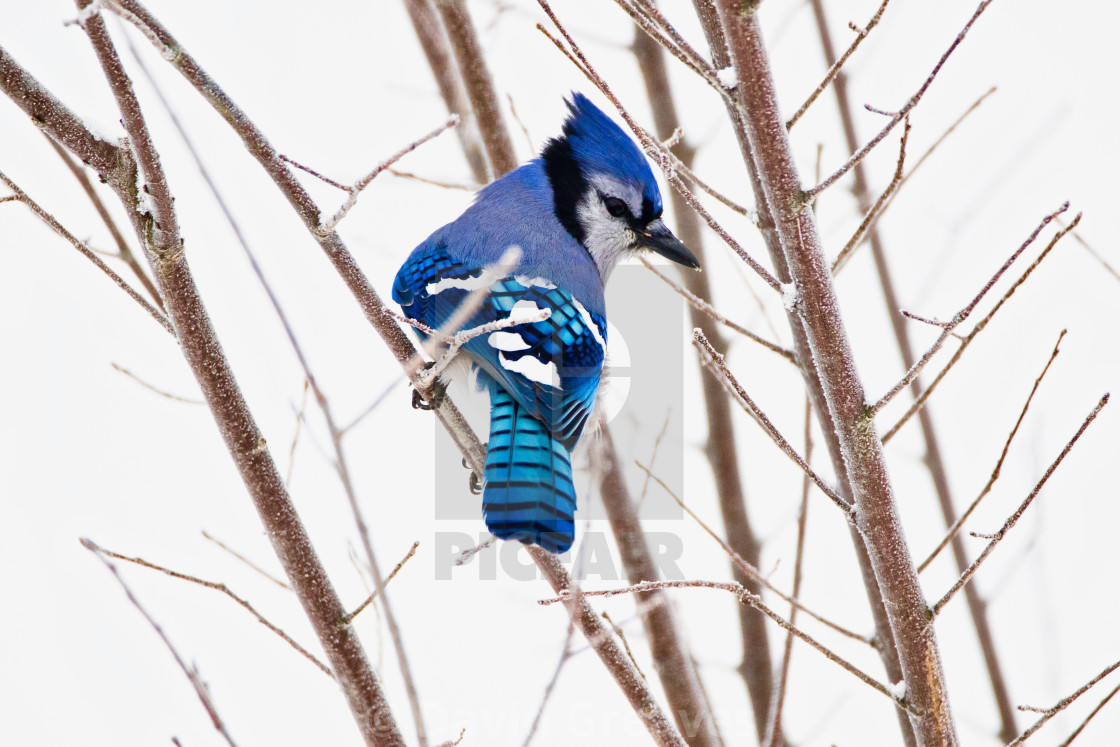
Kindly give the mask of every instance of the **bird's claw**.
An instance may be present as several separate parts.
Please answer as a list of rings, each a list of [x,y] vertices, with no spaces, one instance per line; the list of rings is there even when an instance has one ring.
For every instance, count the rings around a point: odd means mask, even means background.
[[[472,494],[476,495],[480,495],[483,490],[482,484],[476,472],[472,471],[469,478],[469,489]]]
[[[412,408],[426,411],[437,410],[441,407],[443,401],[446,395],[447,389],[447,385],[437,377],[432,383],[429,389],[429,397],[425,398],[418,389],[413,389],[412,394]],[[430,362],[425,364],[425,368],[430,368],[434,363]]]

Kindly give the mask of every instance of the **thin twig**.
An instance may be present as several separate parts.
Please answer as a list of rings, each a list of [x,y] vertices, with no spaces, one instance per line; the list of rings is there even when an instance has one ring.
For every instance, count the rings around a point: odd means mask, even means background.
[[[121,586],[129,600],[143,616],[155,631],[172,655],[178,665],[190,682],[210,719],[214,727],[231,747],[237,747],[218,713],[206,685],[195,666],[188,666],[161,627],[142,605],[121,576],[114,564],[105,556],[110,554],[88,539],[82,537],[81,544],[96,555],[113,575]]]
[[[858,151],[839,169],[817,185],[805,191],[805,197],[810,200],[837,181],[867,156],[920,101],[950,56],[961,43],[973,25],[993,0],[983,0],[974,13],[941,57],[918,90],[892,117],[886,126],[862,148]]]
[[[1020,276],[1008,289],[988,313],[981,320],[977,322],[950,359],[924,391],[916,398],[911,406],[883,436],[881,440],[885,445],[898,431],[925,403],[942,380],[961,358],[966,349],[987,326],[993,317],[1014,294],[1019,287],[1025,282],[1062,238],[1080,222],[1080,213],[1069,226],[1056,234],[1033,262],[1023,272]]]
[[[608,623],[619,640],[631,662],[643,680],[647,679],[646,675],[642,671],[635,658],[621,627],[614,622],[606,611],[602,611],[601,615]]]
[[[873,416],[883,408],[892,398],[909,385],[919,374],[925,366],[941,348],[960,324],[964,322],[985,296],[1017,259],[1034,242],[1045,227],[1059,215],[1068,210],[1070,203],[1066,202],[1057,210],[1044,217],[1028,237],[1020,246],[988,280],[981,289],[968,304],[956,313],[950,321],[944,324],[942,333],[921,358],[912,365],[906,374],[874,404],[869,409],[869,414]],[[1058,232],[1052,240],[1051,245],[1071,230],[1072,226]],[[1078,223],[1076,218],[1072,225]]]
[[[696,74],[722,96],[726,96],[727,92],[711,64],[700,56],[676,30],[664,18],[654,5],[643,0],[637,0],[638,5],[633,4],[628,0],[615,0],[616,4],[627,13],[641,30]]]
[[[874,646],[873,642],[867,636],[859,634],[832,621],[809,608],[794,596],[785,593],[771,583],[766,575],[747,561],[720,537],[658,477],[648,468],[635,460],[635,464],[657,483],[704,531],[718,543],[734,564],[743,574],[759,583],[798,610],[843,636],[867,645]]]
[[[762,742],[763,747],[782,747],[785,741],[783,735],[782,718],[792,656],[792,648],[794,637],[792,632],[787,632],[779,672],[777,684],[767,719],[767,730],[766,737]],[[803,474],[801,502],[798,515],[792,596],[798,598],[801,591],[810,481],[807,475]],[[812,439],[812,420],[811,403],[806,395],[805,406],[804,427],[805,459],[811,461],[813,444]],[[796,625],[798,609],[795,605],[791,605],[789,619],[790,625]]]
[[[1077,690],[1059,701],[1053,706],[1047,709],[1037,709],[1020,706],[1018,710],[1039,712],[1043,715],[1030,727],[1023,732],[1013,741],[1006,746],[1013,747],[1022,743],[1037,731],[1052,718],[1067,707],[1095,685],[1120,667],[1120,660],[1106,667],[1106,668]]]
[[[722,384],[729,395],[739,403],[756,421],[781,450],[814,482],[821,491],[850,518],[853,508],[839,496],[833,488],[826,483],[796,451],[781,434],[765,414],[757,405],[726,366],[725,357],[714,349],[701,330],[695,329],[692,341],[701,355],[701,361],[705,366]]]
[[[541,701],[525,739],[521,747],[529,747],[538,729],[561,672],[573,653],[571,645],[575,630],[575,616],[569,617],[565,639],[560,658],[549,681],[544,690]],[[603,615],[605,619],[609,620],[604,611]],[[630,657],[632,663],[634,658]]]
[[[662,272],[645,257],[638,257],[642,264],[684,298],[694,307],[713,319],[767,349],[781,356],[796,365],[796,360],[793,352],[759,336],[724,316],[710,304],[688,290]]]
[[[387,172],[396,177],[419,182],[425,184],[451,190],[475,192],[482,188],[482,185],[474,184],[459,184],[442,181],[424,177],[414,173],[392,168],[388,168]]]
[[[1120,685],[1118,685],[1109,692],[1075,729],[1066,740],[1059,744],[1058,747],[1068,747],[1084,729],[1088,724],[1120,690]]]
[[[573,589],[574,584],[564,571],[557,556],[531,544],[526,548],[560,599],[589,643],[622,687],[623,693],[658,745],[685,747],[684,740],[653,696],[647,683],[640,676],[600,617],[594,611],[579,588]]]
[[[47,137],[48,142],[79,183],[118,247],[118,256],[130,269],[148,293],[155,305],[165,313],[162,300],[154,284],[136,257],[85,171],[67,152],[64,148],[51,138]]]
[[[334,215],[317,229],[321,236],[325,236],[333,232],[337,226],[355,205],[360,194],[380,173],[412,151],[451,128],[459,124],[461,118],[456,114],[452,114],[443,124],[410,143],[376,166],[373,170],[353,184],[348,190],[349,194],[346,200]]]
[[[625,594],[632,594],[672,588],[707,588],[727,591],[736,596],[740,602],[759,610],[782,628],[791,633],[874,689],[887,697],[898,707],[909,712],[913,712],[913,706],[904,699],[896,698],[889,688],[808,635],[772,610],[758,598],[738,583],[698,580],[690,581],[667,581],[643,582],[616,589],[597,591],[581,591],[582,595],[587,597],[598,596],[609,597]],[[568,597],[562,594],[551,599],[537,600],[540,605],[547,606],[555,603],[568,601]]]
[[[891,195],[883,209],[884,212],[889,208],[903,187],[932,155],[963,122],[967,117],[977,110],[982,103],[998,89],[994,85],[980,96],[928,147],[904,176],[895,191]]]
[[[68,242],[123,290],[169,333],[174,337],[176,333],[170,321],[146,299],[113,270],[84,242],[72,234],[52,215],[33,200],[4,173],[0,171],[0,181],[13,192],[13,200],[23,204],[43,223]]]
[[[124,368],[113,362],[109,363],[114,369],[128,377],[143,387],[161,396],[171,400],[194,405],[201,405],[206,404],[201,400],[178,396],[160,389],[145,381],[129,370]]]
[[[759,218],[756,210],[749,209],[729,198],[713,188],[698,176],[691,168],[678,158],[672,162],[671,167],[686,180],[692,182],[703,191],[733,211],[747,217],[755,227],[759,225]]]
[[[305,378],[299,409],[296,412],[296,425],[289,451],[289,459],[288,468],[285,475],[285,486],[290,489],[294,468],[296,448],[299,442],[305,418],[310,390],[310,382]]]
[[[984,561],[1022,516],[1056,469],[1072,449],[1078,440],[1108,402],[1111,395],[1105,394],[1084,421],[1078,430],[1051,464],[1037,484],[1024,501],[993,536],[993,538],[972,564],[938,602],[930,609],[935,617],[952,598],[972,577]]]
[[[876,201],[866,213],[860,224],[849,240],[838,254],[832,265],[832,271],[835,275],[844,267],[852,253],[866,235],[869,229],[878,219],[882,214],[885,205],[902,183],[903,173],[906,156],[906,149],[911,127],[908,115],[905,119],[904,130],[900,141],[899,154],[895,171],[889,184]]]
[[[269,621],[262,615],[246,600],[236,594],[224,583],[209,581],[155,564],[138,557],[126,556],[95,545],[96,551],[101,554],[160,572],[173,578],[190,582],[222,593],[234,601],[251,614],[263,625],[315,665],[330,678],[334,679],[334,675],[329,668],[277,626]]]
[[[1081,233],[1074,231],[1073,238],[1103,266],[1105,270],[1117,280],[1120,281],[1120,273],[1099,253],[1079,234]],[[1060,220],[1058,225],[1064,225]]]
[[[324,175],[316,170],[301,163],[286,155],[278,153],[277,155],[278,159],[283,161],[335,188],[345,192],[349,192],[353,188]],[[389,169],[391,173],[393,169]]]
[[[787,130],[792,128],[801,117],[836,77],[840,72],[843,66],[862,42],[879,23],[890,0],[884,0],[870,20],[865,24],[863,28],[858,30],[856,37],[846,51],[831,66],[824,78],[797,111],[786,123]]]
[[[204,529],[201,533],[203,537],[268,580],[288,591],[292,591],[292,587],[288,584],[269,573],[246,557],[211,535]]]
[[[419,545],[419,541],[415,541],[407,553],[397,564],[381,584],[381,589],[376,589],[352,612],[344,616],[339,625],[348,625],[369,605],[377,598],[380,592],[397,574],[406,562],[413,557]]]
[[[1008,454],[1012,442],[1019,430],[1034,397],[1042,381],[1059,352],[1059,345],[1066,334],[1066,330],[1062,330],[1050,356],[1047,361],[1042,371],[1036,379],[1015,423],[1006,439],[1001,453],[987,482],[976,498],[947,531],[945,536],[922,563],[918,567],[919,573],[925,570],[937,556],[952,540],[959,532],[965,521],[970,517],[984,497],[989,494],[996,481],[1000,476],[1003,464]]]

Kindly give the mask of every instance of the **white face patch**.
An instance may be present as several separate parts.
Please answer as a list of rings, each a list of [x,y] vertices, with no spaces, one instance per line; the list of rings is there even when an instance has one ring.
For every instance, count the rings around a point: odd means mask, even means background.
[[[642,213],[642,194],[636,186],[601,175],[594,175],[589,178],[591,188],[576,208],[577,218],[585,233],[584,243],[599,269],[600,276],[605,283],[618,261],[633,251],[636,238],[625,218],[615,218],[607,211],[599,194],[615,197],[626,203],[632,215],[637,216]]]
[[[516,360],[508,359],[503,352],[499,352],[498,358],[501,366],[507,370],[518,373],[531,381],[542,385],[560,389],[561,384],[558,370],[554,362],[544,363],[529,353]]]

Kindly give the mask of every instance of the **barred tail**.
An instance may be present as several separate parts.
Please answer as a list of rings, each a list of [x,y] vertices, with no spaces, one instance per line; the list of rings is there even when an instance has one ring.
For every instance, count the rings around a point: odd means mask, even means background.
[[[562,553],[570,548],[574,540],[575,493],[568,449],[550,434],[544,424],[524,411],[507,391],[497,385],[490,385],[491,420],[483,497],[483,514],[489,532],[502,539],[516,539],[527,544],[536,544],[553,553]]]

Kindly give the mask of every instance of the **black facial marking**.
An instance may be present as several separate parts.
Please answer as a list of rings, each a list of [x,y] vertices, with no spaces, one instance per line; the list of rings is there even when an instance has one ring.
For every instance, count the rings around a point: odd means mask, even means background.
[[[542,151],[541,156],[546,174],[552,187],[555,212],[558,220],[582,246],[586,233],[577,218],[577,206],[581,198],[589,188],[588,182],[572,153],[572,148],[567,137],[550,139]]]
[[[645,225],[661,217],[661,211],[655,211],[653,203],[649,198],[644,198],[642,205],[642,214],[640,218],[640,224]]]

